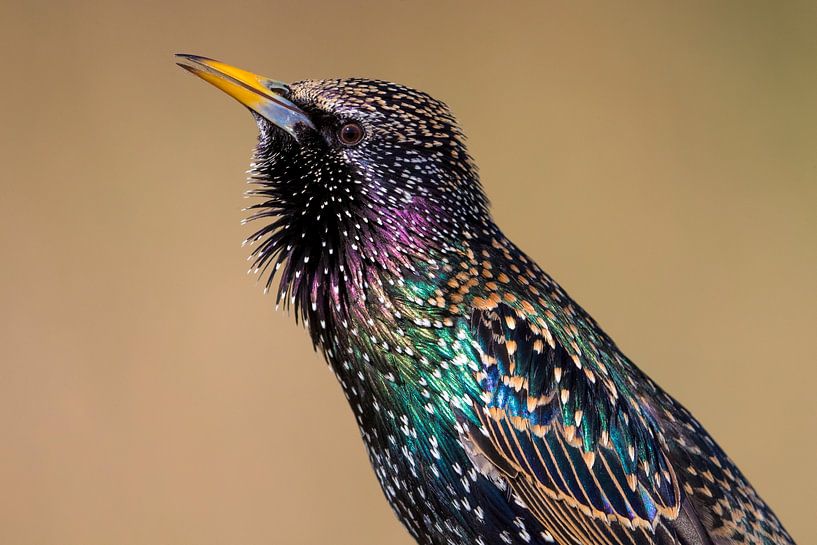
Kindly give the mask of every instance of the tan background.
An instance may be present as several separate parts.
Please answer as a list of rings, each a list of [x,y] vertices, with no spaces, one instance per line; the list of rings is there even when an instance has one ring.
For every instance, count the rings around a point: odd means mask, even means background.
[[[815,543],[817,322],[817,6],[812,2],[684,2],[685,7],[537,4],[392,3],[146,2],[13,3],[0,6],[2,59],[0,139],[0,543],[14,545],[411,543],[382,498],[340,390],[301,332],[244,273],[243,174],[256,133],[248,115],[232,101],[174,66],[173,51],[202,53],[285,80],[354,75],[393,79],[428,91],[452,104],[468,134],[499,223],[597,317],[630,356],[693,410],[747,474],[801,544]]]

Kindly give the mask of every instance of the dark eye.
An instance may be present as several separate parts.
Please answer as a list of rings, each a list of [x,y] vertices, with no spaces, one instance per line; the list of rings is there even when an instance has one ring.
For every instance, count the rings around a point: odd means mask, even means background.
[[[338,134],[339,138],[342,143],[347,146],[352,146],[357,144],[364,138],[364,131],[360,124],[353,122],[347,122],[340,127]]]

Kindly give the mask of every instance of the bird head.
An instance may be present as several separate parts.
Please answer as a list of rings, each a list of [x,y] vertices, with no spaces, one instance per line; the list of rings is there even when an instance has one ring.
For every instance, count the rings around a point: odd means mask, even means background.
[[[388,275],[397,276],[434,262],[441,253],[464,240],[490,230],[492,225],[475,166],[467,152],[462,131],[447,106],[428,94],[386,81],[359,79],[306,80],[289,85],[203,57],[179,54],[181,66],[229,94],[252,112],[259,129],[259,138],[250,172],[250,182],[256,185],[248,192],[261,200],[250,207],[249,220],[264,220],[264,224],[247,240],[255,245],[252,255],[254,269],[265,275],[268,289],[277,270],[280,274],[279,299],[316,309],[324,295],[339,306],[341,294],[365,297],[365,286]]]

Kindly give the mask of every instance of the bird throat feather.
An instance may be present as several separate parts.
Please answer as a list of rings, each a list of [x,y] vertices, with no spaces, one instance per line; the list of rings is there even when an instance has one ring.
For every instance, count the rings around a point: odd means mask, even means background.
[[[277,303],[295,312],[296,318],[310,324],[325,324],[328,319],[344,320],[361,307],[372,294],[382,293],[384,285],[399,282],[408,275],[421,275],[423,267],[444,251],[443,232],[446,228],[434,221],[443,215],[440,200],[431,194],[424,197],[413,196],[374,173],[357,170],[343,160],[342,152],[299,145],[259,118],[260,136],[247,181],[254,186],[246,194],[260,200],[246,209],[250,213],[245,222],[266,221],[244,242],[253,246],[250,258],[253,270],[270,290],[278,276]]]

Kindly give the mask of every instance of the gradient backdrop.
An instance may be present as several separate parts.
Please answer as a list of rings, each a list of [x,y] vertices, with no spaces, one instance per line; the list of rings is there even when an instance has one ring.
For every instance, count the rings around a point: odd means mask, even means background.
[[[245,274],[243,175],[256,134],[249,115],[224,95],[174,66],[172,52],[205,54],[284,80],[359,75],[398,81],[427,91],[451,104],[468,135],[499,224],[593,313],[632,358],[695,413],[742,468],[801,545],[815,542],[817,305],[817,6],[812,2],[700,2],[619,5],[607,2],[571,7],[562,4],[277,2],[5,2],[0,7],[0,42],[3,52],[0,116],[0,543],[12,545],[101,545],[410,544],[379,490],[340,388],[294,322]]]

